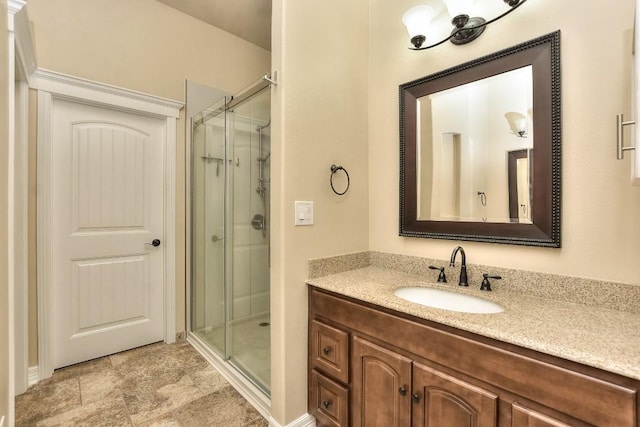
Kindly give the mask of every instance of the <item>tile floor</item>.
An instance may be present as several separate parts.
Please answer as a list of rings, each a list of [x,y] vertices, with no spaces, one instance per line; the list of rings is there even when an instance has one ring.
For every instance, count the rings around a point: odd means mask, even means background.
[[[178,426],[193,427],[219,426],[230,427],[255,426],[268,427],[268,422],[234,389],[185,341],[181,339],[178,343],[169,345],[158,343],[75,365],[55,371],[52,377],[33,386],[25,393],[16,397],[16,426],[110,426],[156,426],[169,427]]]

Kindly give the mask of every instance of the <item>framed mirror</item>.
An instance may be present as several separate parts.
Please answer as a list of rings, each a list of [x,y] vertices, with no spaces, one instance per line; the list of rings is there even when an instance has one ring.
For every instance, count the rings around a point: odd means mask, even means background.
[[[551,247],[560,247],[561,128],[560,75],[560,35],[559,31],[434,74],[400,85],[400,236],[475,241]]]

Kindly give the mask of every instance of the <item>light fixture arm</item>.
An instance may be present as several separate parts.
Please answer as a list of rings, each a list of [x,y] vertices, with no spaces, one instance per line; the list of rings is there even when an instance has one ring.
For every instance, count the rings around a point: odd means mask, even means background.
[[[508,5],[512,7],[506,11],[498,16],[490,20],[474,26],[470,27],[462,27],[458,28],[452,32],[449,36],[438,42],[424,47],[409,47],[410,50],[425,50],[433,48],[453,39],[459,34],[466,31],[472,31],[480,29],[485,27],[492,23],[497,21],[501,19],[514,11],[528,0],[503,0]]]

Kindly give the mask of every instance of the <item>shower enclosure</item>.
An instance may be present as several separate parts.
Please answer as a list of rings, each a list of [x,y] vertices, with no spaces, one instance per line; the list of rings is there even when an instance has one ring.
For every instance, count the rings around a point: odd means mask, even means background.
[[[237,95],[223,98],[193,117],[191,133],[191,266],[189,324],[189,335],[208,351],[216,354],[226,364],[230,365],[266,394],[270,394],[270,302],[269,251],[270,147],[270,92],[268,82],[261,81]]]

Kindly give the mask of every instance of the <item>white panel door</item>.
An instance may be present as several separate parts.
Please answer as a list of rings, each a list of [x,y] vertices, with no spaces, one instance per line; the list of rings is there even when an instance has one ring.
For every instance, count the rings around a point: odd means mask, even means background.
[[[162,340],[164,336],[164,252],[162,243],[164,224],[164,120],[61,100],[54,100],[53,109],[52,170],[52,253],[53,369]],[[156,238],[159,245],[150,245]]]

